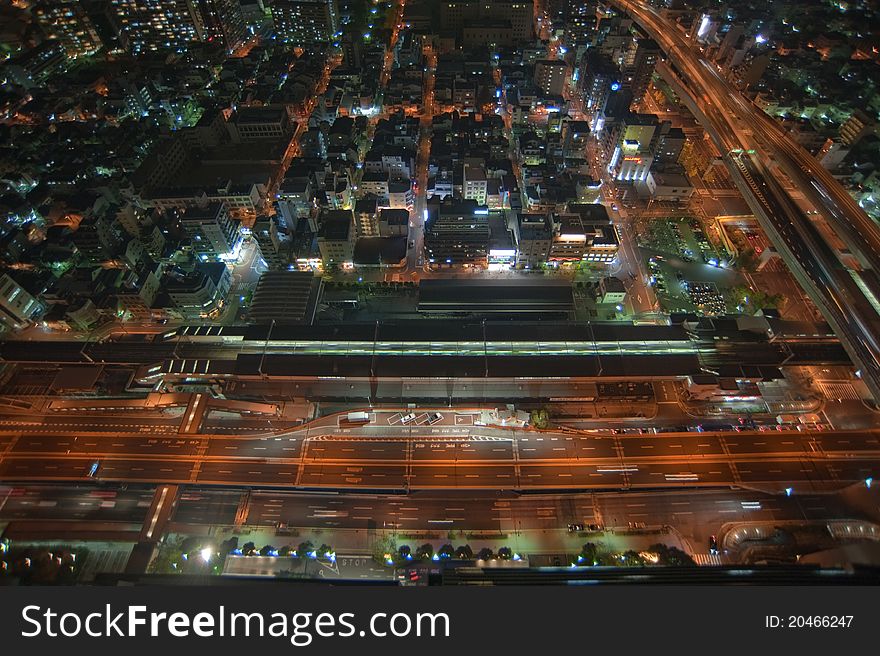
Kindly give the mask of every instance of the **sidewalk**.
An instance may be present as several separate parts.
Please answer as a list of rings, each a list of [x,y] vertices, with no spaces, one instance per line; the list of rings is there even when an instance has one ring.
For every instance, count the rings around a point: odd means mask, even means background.
[[[239,545],[252,541],[258,550],[267,544],[277,548],[289,545],[293,547],[307,540],[317,545],[324,543],[332,547],[339,556],[369,555],[386,552],[407,544],[414,552],[421,544],[430,543],[436,552],[443,544],[451,544],[456,548],[468,543],[475,553],[484,548],[489,548],[496,552],[502,547],[508,547],[523,556],[548,555],[576,555],[586,542],[602,544],[607,551],[620,552],[630,550],[641,551],[653,544],[662,543],[682,550],[689,554],[693,553],[690,544],[672,528],[654,527],[639,530],[611,529],[582,536],[570,533],[566,529],[528,530],[504,535],[488,531],[415,531],[411,532],[386,530],[290,528],[279,532],[270,527],[202,526],[199,530],[176,534],[184,537],[199,536],[210,537],[218,544],[232,537],[237,537]]]

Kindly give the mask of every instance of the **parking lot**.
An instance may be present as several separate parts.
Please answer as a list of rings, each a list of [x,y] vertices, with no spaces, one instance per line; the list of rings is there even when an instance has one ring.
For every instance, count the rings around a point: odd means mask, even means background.
[[[445,416],[439,412],[407,413],[402,413],[398,412],[388,417],[386,422],[390,425],[413,425],[417,426],[432,425],[442,422]],[[456,425],[469,425],[467,424],[459,424],[456,420]]]

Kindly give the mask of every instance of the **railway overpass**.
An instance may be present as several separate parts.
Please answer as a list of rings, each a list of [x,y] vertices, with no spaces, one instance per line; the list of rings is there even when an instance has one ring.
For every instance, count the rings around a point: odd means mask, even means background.
[[[0,355],[6,362],[128,367],[135,370],[134,381],[145,389],[187,384],[216,385],[238,396],[248,387],[272,385],[280,397],[298,396],[317,400],[425,402],[538,400],[573,396],[579,385],[591,381],[683,378],[708,372],[737,379],[770,380],[781,377],[780,367],[792,365],[848,365],[850,360],[828,327],[743,317],[731,318],[687,318],[671,326],[637,326],[622,324],[557,324],[542,322],[495,322],[475,323],[428,320],[396,323],[303,326],[187,327],[164,338],[136,335],[98,343],[40,342],[40,349],[22,348],[22,342],[0,344]]]

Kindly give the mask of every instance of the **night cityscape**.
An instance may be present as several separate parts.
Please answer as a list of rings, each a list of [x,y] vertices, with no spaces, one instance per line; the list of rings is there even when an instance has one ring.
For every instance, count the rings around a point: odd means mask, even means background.
[[[0,585],[106,585],[279,580],[345,585],[435,586],[641,582],[811,584],[833,572],[840,582],[880,583],[880,2],[866,0],[13,0],[0,4]]]

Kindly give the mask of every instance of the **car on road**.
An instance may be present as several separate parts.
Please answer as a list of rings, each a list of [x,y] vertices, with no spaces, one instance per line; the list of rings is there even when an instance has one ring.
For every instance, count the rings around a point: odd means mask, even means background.
[[[405,425],[406,425],[412,422],[416,419],[416,415],[413,413],[408,413],[401,418],[401,423]]]
[[[571,533],[581,532],[584,531],[584,525],[580,524],[568,524],[568,532]]]
[[[716,555],[718,552],[718,548],[717,539],[715,535],[711,535],[708,542],[709,550],[710,555]]]
[[[90,478],[94,478],[96,475],[100,466],[100,461],[94,461],[91,465],[86,475]]]

